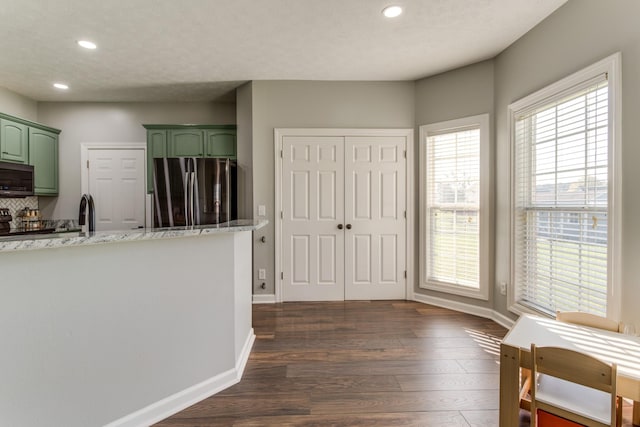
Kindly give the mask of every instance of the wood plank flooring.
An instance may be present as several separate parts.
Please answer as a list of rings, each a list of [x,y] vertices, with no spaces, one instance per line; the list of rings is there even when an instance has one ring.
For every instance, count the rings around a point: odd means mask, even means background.
[[[507,330],[493,321],[415,302],[397,301],[292,303],[253,306],[253,324],[257,338],[241,382],[172,416],[155,425],[159,427],[227,426],[236,427],[263,426],[401,426],[494,427],[498,425],[499,365],[499,343]],[[523,413],[520,426],[529,426],[528,416]]]

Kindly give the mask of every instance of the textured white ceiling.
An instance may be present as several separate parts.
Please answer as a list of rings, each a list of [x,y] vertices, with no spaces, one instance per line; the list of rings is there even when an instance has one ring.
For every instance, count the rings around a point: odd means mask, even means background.
[[[563,4],[564,0],[180,0],[0,0],[0,85],[38,101],[207,101],[217,99],[230,99],[234,88],[248,80],[413,80],[493,57]],[[383,7],[392,3],[404,6],[404,14],[394,20],[384,19],[380,13]],[[90,39],[98,44],[98,50],[88,51],[75,45],[78,39]],[[68,83],[71,89],[62,93],[51,86],[57,81]]]

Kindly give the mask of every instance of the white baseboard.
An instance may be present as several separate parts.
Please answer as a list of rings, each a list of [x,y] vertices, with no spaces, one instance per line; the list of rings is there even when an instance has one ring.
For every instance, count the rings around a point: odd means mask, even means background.
[[[459,302],[417,293],[414,293],[414,301],[432,305],[457,311],[478,316],[492,320],[504,327],[509,329],[514,325],[515,321],[499,313],[492,309]]]
[[[251,350],[256,338],[253,327],[249,330],[249,335],[246,340],[241,353],[236,363],[235,369],[237,374],[237,381],[240,381],[245,368],[249,358]]]
[[[158,422],[196,403],[232,386],[240,381],[245,367],[249,357],[252,346],[255,340],[255,335],[253,329],[251,329],[243,347],[243,350],[235,364],[234,368],[201,382],[141,409],[106,425],[105,427],[146,427]]]
[[[253,304],[271,304],[276,302],[275,294],[256,294],[258,295],[253,295]]]
[[[501,313],[494,311],[493,310],[493,315],[491,319],[495,321],[495,322],[508,329],[511,329],[514,325],[516,321],[509,318]]]

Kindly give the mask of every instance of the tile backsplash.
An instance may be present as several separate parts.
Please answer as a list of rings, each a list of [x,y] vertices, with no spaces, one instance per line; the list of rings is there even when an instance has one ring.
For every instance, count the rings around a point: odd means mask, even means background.
[[[17,224],[16,220],[18,212],[26,208],[35,209],[39,209],[38,198],[37,196],[29,196],[31,197],[19,198],[0,198],[0,208],[8,208],[14,220],[10,224],[11,228],[15,228]]]

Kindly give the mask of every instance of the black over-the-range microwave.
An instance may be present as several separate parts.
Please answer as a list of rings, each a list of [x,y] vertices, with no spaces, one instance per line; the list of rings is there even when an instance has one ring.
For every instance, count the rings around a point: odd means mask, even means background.
[[[6,162],[0,162],[0,197],[21,197],[32,196],[34,191],[34,170],[33,166],[29,165]]]

